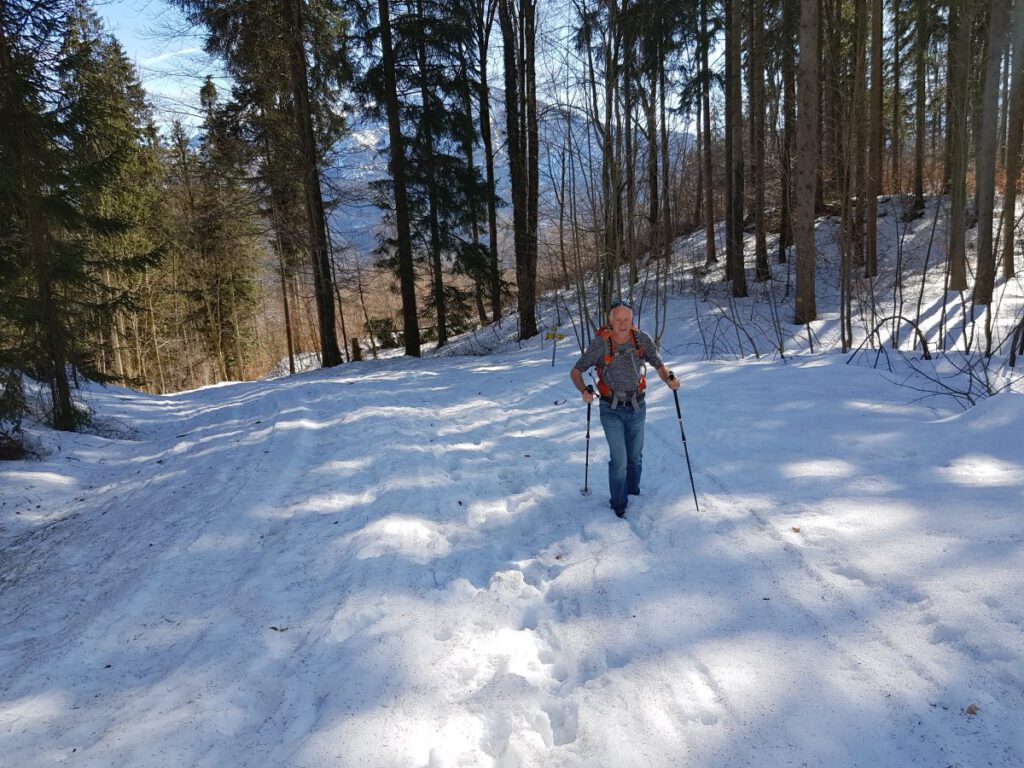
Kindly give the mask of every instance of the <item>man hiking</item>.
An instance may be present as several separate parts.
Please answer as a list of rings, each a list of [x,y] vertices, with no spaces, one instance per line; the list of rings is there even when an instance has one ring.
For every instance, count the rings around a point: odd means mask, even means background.
[[[610,450],[609,473],[610,505],[620,519],[625,515],[629,495],[638,495],[642,468],[642,455],[646,409],[644,400],[646,385],[645,364],[649,362],[669,388],[675,390],[679,388],[679,381],[673,377],[658,355],[653,339],[633,326],[633,314],[630,305],[622,300],[611,304],[608,324],[600,329],[593,342],[572,368],[570,377],[586,403],[592,403],[595,393],[584,384],[583,373],[594,365],[597,369],[600,398],[600,418]]]

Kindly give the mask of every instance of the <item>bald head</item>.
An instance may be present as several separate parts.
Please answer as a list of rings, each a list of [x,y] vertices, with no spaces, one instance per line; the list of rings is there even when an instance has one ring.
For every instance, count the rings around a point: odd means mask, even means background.
[[[633,316],[632,310],[628,306],[621,305],[612,309],[609,314],[609,321],[613,331],[620,336],[628,333],[632,326]]]

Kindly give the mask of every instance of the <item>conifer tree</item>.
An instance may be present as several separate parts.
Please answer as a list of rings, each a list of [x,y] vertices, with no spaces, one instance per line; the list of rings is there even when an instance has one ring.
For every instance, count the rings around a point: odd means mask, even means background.
[[[152,255],[149,247],[111,248],[114,243],[133,229],[129,214],[119,203],[118,184],[130,170],[142,140],[144,106],[135,77],[118,45],[103,33],[95,14],[84,2],[6,2],[0,5],[0,173],[0,265],[16,279],[4,286],[3,337],[15,340],[0,353],[2,360],[44,382],[50,394],[50,418],[57,429],[73,430],[82,418],[72,400],[70,375],[101,377],[98,339],[104,336],[116,308],[131,302],[129,291],[113,289],[105,275],[137,272]]]

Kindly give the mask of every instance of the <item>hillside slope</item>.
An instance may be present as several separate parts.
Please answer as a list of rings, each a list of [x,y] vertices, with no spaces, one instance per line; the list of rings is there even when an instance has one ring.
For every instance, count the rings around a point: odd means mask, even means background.
[[[1024,765],[1024,612],[1021,608],[1024,394],[1009,391],[965,412],[949,398],[929,398],[835,354],[797,356],[786,362],[710,362],[679,356],[670,330],[666,358],[683,380],[682,404],[701,510],[694,510],[671,393],[655,381],[650,394],[643,494],[621,521],[606,507],[606,449],[595,417],[589,469],[590,497],[583,497],[585,409],[566,378],[576,350],[563,344],[554,367],[538,340],[490,357],[373,361],[271,381],[224,386],[164,397],[101,389],[91,399],[107,435],[49,435],[45,460],[0,466],[0,750],[11,765],[144,766],[642,766],[646,767]]]

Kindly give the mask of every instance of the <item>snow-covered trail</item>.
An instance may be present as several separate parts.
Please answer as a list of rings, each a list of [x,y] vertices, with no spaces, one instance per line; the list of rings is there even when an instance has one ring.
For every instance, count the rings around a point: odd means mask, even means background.
[[[73,436],[45,462],[0,468],[4,549],[0,555],[0,752],[11,765],[232,766],[769,766],[1024,765],[1024,613],[1020,606],[1024,497],[1018,433],[1024,425],[1024,397],[1007,393],[957,417],[909,404],[913,394],[833,356],[799,358],[788,364],[676,364],[701,511],[694,511],[671,393],[654,380],[649,398],[643,493],[622,522],[606,507],[605,442],[594,413],[589,498],[582,497],[585,410],[568,381],[569,350],[552,370],[548,352],[529,350],[484,358],[369,362],[277,381],[214,388],[162,398],[116,392],[95,396],[100,414],[134,428],[132,440]]]

